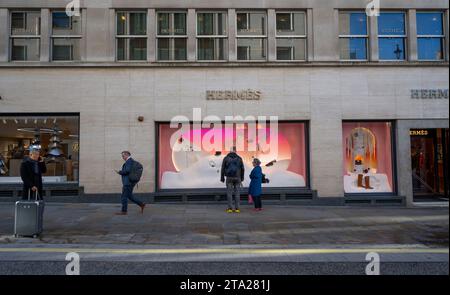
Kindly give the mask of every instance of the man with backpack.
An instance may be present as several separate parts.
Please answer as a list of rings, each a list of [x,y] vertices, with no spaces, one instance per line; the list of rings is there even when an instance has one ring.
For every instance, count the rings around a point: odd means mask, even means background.
[[[127,215],[128,203],[128,199],[139,206],[142,214],[146,205],[146,204],[139,200],[133,196],[133,191],[134,187],[139,181],[142,175],[143,170],[143,166],[138,162],[131,158],[131,153],[128,151],[121,152],[122,158],[125,162],[122,167],[121,171],[116,171],[121,177],[123,186],[121,199],[122,203],[122,208],[121,212],[116,213],[116,215]]]
[[[239,204],[240,206],[240,188],[244,179],[244,165],[241,157],[237,155],[236,151],[236,147],[233,147],[231,151],[224,159],[222,163],[221,172],[221,182],[225,182],[225,178],[226,176],[227,198],[228,202],[228,206],[227,213],[232,213],[233,211],[232,207],[233,203],[233,194],[235,206],[234,213],[240,213]]]

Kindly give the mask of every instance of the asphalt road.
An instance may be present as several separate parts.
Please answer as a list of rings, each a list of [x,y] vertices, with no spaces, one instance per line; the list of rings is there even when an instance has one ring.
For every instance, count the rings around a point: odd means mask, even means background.
[[[80,274],[85,275],[365,275],[365,269],[368,263],[344,262],[340,263],[318,262],[303,263],[289,262],[175,262],[119,262],[115,261],[107,262],[91,262],[83,262],[80,266]],[[65,275],[66,262],[44,261],[12,261],[6,262],[2,261],[0,265],[0,274],[5,275]],[[380,268],[380,275],[448,275],[449,266],[448,262],[398,262],[396,263],[381,263]]]
[[[379,260],[380,275],[449,275],[449,248],[431,248],[417,245],[365,246],[345,246],[330,248],[301,248],[293,246],[251,246],[194,247],[190,246],[182,247],[147,247],[149,246],[121,248],[116,245],[98,245],[94,248],[87,245],[30,245],[16,247],[0,246],[0,275],[67,275],[66,269],[69,265],[69,273],[73,273],[75,260],[79,274],[86,275],[320,275],[365,275],[368,264],[372,262],[367,253],[377,253]]]

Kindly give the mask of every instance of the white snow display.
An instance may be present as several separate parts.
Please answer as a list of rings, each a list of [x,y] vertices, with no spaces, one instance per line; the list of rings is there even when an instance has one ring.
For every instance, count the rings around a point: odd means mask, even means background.
[[[373,173],[363,174],[370,177],[370,185],[374,189],[368,189],[361,187],[357,187],[358,174],[352,173],[344,176],[344,189],[346,193],[366,193],[370,192],[374,193],[387,192],[392,192],[392,189],[389,183],[387,175],[378,173]],[[364,180],[363,183],[364,185]]]
[[[175,189],[198,188],[223,188],[224,184],[220,180],[220,173],[222,162],[225,156],[224,155],[218,156],[210,155],[206,156],[196,153],[197,160],[192,159],[195,163],[188,167],[184,166],[179,172],[164,172],[162,176],[161,189]],[[265,187],[301,187],[305,186],[305,181],[303,176],[286,170],[289,165],[289,160],[274,162],[273,166],[268,167],[262,166],[263,172],[270,181],[270,183],[262,185]],[[245,176],[243,186],[248,187],[250,182],[249,175],[253,167],[245,163]],[[177,163],[182,162],[178,160]]]

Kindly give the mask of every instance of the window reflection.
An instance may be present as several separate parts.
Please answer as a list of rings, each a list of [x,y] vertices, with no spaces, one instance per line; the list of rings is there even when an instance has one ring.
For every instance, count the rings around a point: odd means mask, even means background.
[[[419,60],[442,60],[444,57],[444,42],[443,19],[443,14],[439,12],[418,12],[416,17],[417,21],[417,32],[418,40],[417,38],[418,56]]]
[[[396,13],[388,12],[390,13],[381,13],[378,19],[379,48],[379,56],[380,60],[405,60],[406,58],[405,46],[406,42],[406,34],[405,13],[401,12]]]

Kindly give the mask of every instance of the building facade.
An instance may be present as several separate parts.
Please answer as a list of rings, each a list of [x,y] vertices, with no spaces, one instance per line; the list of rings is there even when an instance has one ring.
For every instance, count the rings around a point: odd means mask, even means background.
[[[448,201],[449,187],[448,159],[449,137],[448,65],[449,55],[449,5],[445,0],[382,0],[378,17],[367,10],[368,0],[203,1],[135,1],[113,0],[83,1],[67,14],[66,7],[69,1],[0,1],[0,148],[5,164],[0,180],[0,191],[6,192],[18,179],[18,166],[29,145],[40,144],[50,162],[45,185],[61,188],[65,183],[82,187],[86,195],[117,193],[121,191],[120,180],[114,170],[122,166],[120,151],[129,150],[144,166],[144,175],[136,191],[163,198],[185,191],[202,191],[205,195],[220,189],[218,169],[226,149],[196,150],[192,140],[198,133],[201,140],[214,126],[195,124],[198,118],[219,117],[219,125],[229,116],[244,118],[241,124],[232,125],[232,138],[239,137],[236,130],[243,129],[243,141],[250,143],[248,116],[278,117],[278,156],[258,150],[251,153],[248,148],[242,153],[246,163],[256,156],[263,159],[263,169],[272,181],[266,188],[272,194],[301,192],[322,199],[369,200],[378,199],[385,203],[402,198],[410,205],[418,201]],[[188,117],[190,131],[178,133],[177,150],[169,143],[179,129],[170,127],[169,121],[178,116]],[[219,130],[226,138],[228,130],[224,124]],[[257,130],[272,128],[258,125]]]

